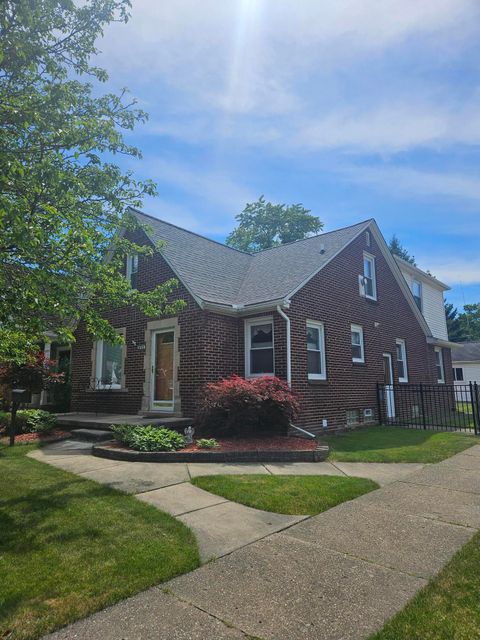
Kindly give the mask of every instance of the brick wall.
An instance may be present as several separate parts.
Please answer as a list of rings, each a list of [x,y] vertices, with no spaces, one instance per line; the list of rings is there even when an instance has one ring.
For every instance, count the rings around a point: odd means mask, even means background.
[[[363,234],[323,269],[295,296],[287,313],[291,319],[292,337],[292,387],[298,394],[303,411],[297,424],[319,429],[323,419],[328,419],[329,428],[344,427],[347,409],[376,409],[376,383],[383,380],[383,353],[391,353],[395,379],[398,380],[395,339],[402,338],[406,342],[409,382],[436,382],[434,347],[427,344],[423,332],[373,237],[368,248]],[[203,311],[181,284],[175,295],[187,301],[187,308],[178,315],[180,359],[178,373],[183,416],[195,416],[204,383],[237,373],[244,376],[244,319]],[[72,352],[72,410],[136,414],[140,410],[145,376],[144,353],[131,343],[144,343],[147,322],[151,320],[133,308],[121,308],[105,314],[115,327],[126,328],[126,353],[125,370],[127,391],[88,391],[92,370],[92,344],[83,325],[79,326]],[[325,327],[327,380],[309,382],[307,375],[306,320],[322,321]],[[175,275],[160,254],[149,258],[139,258],[138,289],[147,290]],[[249,317],[273,316],[274,322],[275,374],[286,379],[286,322],[275,310],[264,314],[253,314]],[[378,303],[359,296],[357,275],[363,272],[363,250],[376,257]],[[365,349],[365,364],[352,364],[350,328],[351,323],[363,326]],[[450,350],[444,348],[446,382],[452,383]],[[131,238],[139,243],[147,241],[142,231]]]
[[[315,276],[293,298],[291,307],[287,312],[292,322],[292,388],[298,393],[303,410],[298,424],[315,428],[321,427],[322,419],[327,419],[329,428],[344,427],[347,410],[376,409],[376,383],[383,381],[383,352],[392,354],[395,383],[398,379],[396,356],[396,338],[404,339],[406,344],[409,382],[436,382],[434,350],[427,342],[422,329],[373,237],[369,248],[365,243],[365,234],[361,235]],[[327,381],[309,381],[307,376],[306,320],[316,320],[324,323],[325,331]],[[359,296],[358,275],[363,273],[363,254],[364,250],[376,257],[377,302]],[[365,364],[352,363],[350,324],[362,325],[364,334]],[[446,381],[451,382],[450,356],[448,348],[444,353]]]

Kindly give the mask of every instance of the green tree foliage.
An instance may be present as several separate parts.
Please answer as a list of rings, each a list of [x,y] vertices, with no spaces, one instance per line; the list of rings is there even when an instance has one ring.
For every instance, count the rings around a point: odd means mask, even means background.
[[[259,251],[304,238],[318,233],[322,230],[323,224],[318,217],[311,215],[309,210],[298,204],[289,205],[266,202],[263,195],[255,203],[248,203],[243,211],[235,217],[239,225],[229,234],[226,241],[229,246],[248,252],[254,252]]]
[[[458,311],[451,303],[445,302],[445,309],[449,339],[455,342],[480,341],[480,303],[466,304],[462,313],[458,313]]]
[[[465,341],[465,337],[462,329],[457,308],[455,308],[453,304],[445,301],[445,310],[447,325],[449,339],[455,342],[460,342]]]
[[[416,266],[415,259],[400,242],[397,236],[394,234],[391,239],[389,245],[390,252],[394,255],[399,257],[414,266]]]
[[[459,316],[460,325],[467,341],[480,341],[480,303],[464,304],[464,311]]]
[[[128,20],[129,0],[4,0],[0,7],[0,360],[21,362],[36,343],[49,331],[55,331],[61,339],[70,340],[77,321],[83,318],[91,335],[117,342],[119,337],[102,317],[105,310],[113,305],[132,304],[150,316],[177,311],[183,304],[171,297],[177,283],[173,280],[147,293],[132,290],[122,273],[125,255],[129,253],[150,254],[158,248],[137,247],[117,233],[122,226],[132,229],[139,225],[132,217],[123,217],[127,205],[141,206],[142,196],[156,192],[153,183],[136,181],[131,172],[123,172],[113,161],[117,154],[140,158],[140,150],[124,141],[124,133],[147,118],[124,89],[119,95],[101,94],[101,83],[107,80],[107,73],[89,62],[97,51],[95,44],[109,23]],[[103,258],[111,249],[109,261]]]

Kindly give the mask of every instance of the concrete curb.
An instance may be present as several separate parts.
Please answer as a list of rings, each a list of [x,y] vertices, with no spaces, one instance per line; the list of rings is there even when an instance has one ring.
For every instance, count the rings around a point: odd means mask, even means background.
[[[92,454],[98,457],[115,460],[138,462],[204,462],[209,463],[218,462],[318,462],[326,459],[330,448],[326,445],[319,445],[315,450],[264,450],[242,451],[194,451],[190,453],[182,452],[147,452],[135,451],[124,448],[112,447],[109,442],[92,446]]]

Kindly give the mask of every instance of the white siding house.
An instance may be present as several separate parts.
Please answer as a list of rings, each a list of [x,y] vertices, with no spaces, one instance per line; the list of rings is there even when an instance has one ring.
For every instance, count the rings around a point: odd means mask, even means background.
[[[452,350],[452,362],[454,378],[455,383],[459,385],[466,384],[470,382],[476,382],[480,385],[480,342],[466,342]]]
[[[444,304],[444,292],[450,289],[450,287],[420,269],[397,257],[395,257],[401,272],[407,283],[412,294],[426,321],[431,331],[432,335],[437,341],[440,346],[451,346],[443,343],[449,343],[448,334]]]

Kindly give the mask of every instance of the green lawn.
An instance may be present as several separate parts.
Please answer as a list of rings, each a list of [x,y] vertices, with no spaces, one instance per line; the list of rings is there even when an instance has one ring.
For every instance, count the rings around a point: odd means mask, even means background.
[[[351,477],[329,476],[276,476],[251,474],[253,475],[232,475],[202,476],[192,479],[193,484],[205,490],[242,504],[259,509],[278,513],[298,515],[315,515],[346,501],[378,488],[377,484],[371,480]]]
[[[479,602],[480,586],[480,533],[477,533],[472,540],[459,551],[445,568],[399,613],[391,619],[379,633],[372,636],[371,640],[472,640],[480,638],[480,606]]]
[[[436,463],[476,444],[480,444],[480,438],[462,432],[441,432],[393,427],[376,426],[356,430],[338,435],[328,435],[323,438],[330,447],[329,460],[351,462],[405,462]]]
[[[11,640],[35,638],[123,598],[197,567],[199,559],[196,543],[191,531],[177,520],[132,497],[26,457],[32,446],[16,445],[13,450],[0,448],[0,638]]]

